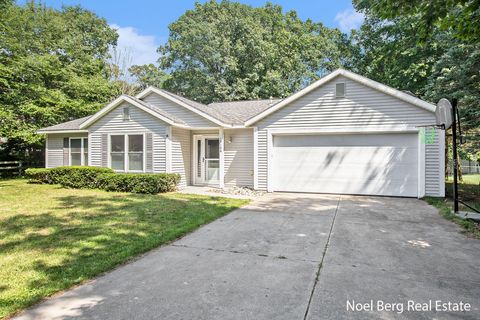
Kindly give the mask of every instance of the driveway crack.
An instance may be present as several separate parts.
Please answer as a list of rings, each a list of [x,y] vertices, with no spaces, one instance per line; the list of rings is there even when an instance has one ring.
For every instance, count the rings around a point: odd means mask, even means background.
[[[317,260],[301,259],[293,258],[289,258],[285,256],[281,255],[274,256],[261,253],[247,252],[246,251],[232,250],[225,249],[211,248],[203,247],[191,246],[180,244],[170,244],[169,246],[180,248],[187,248],[200,250],[211,251],[220,252],[224,252],[254,256],[264,257],[268,258],[284,260],[298,261],[303,262],[316,263],[320,262]]]
[[[338,198],[337,203],[332,221],[332,222],[327,240],[321,259],[319,263],[317,271],[315,277],[314,284],[312,288],[307,306],[303,319],[306,320],[307,317],[309,312],[310,307],[316,287],[319,281],[320,276],[322,267],[323,267],[323,262],[326,254],[328,250],[330,241],[338,210],[339,204],[340,206],[341,194]]]

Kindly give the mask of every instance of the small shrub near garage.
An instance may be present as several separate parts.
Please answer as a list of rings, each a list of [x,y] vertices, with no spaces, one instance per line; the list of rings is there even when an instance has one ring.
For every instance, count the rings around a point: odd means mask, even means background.
[[[92,189],[97,188],[110,191],[153,194],[157,193],[174,191],[180,180],[180,175],[166,173],[150,174],[116,173],[109,168],[80,166],[76,167],[59,167],[50,169],[38,168],[30,168],[25,171],[25,175],[32,183],[56,184],[60,184],[65,187],[72,188],[85,188]]]
[[[141,193],[153,194],[158,193],[174,191],[176,188],[180,180],[180,175],[176,174],[163,173],[153,174],[132,174],[106,173],[98,176],[98,185],[100,189],[111,191]]]

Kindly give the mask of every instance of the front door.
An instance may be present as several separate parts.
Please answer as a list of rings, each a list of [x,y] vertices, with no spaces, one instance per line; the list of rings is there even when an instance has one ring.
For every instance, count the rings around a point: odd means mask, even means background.
[[[195,184],[201,184],[214,185],[219,183],[219,172],[220,168],[219,151],[219,138],[215,136],[194,136],[194,143],[195,164],[194,168],[195,176]]]

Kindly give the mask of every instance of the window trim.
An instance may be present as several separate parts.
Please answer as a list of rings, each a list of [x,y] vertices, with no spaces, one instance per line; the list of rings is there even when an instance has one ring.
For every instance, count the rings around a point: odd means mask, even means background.
[[[346,82],[342,82],[344,81],[340,82],[336,82],[335,85],[335,98],[345,98],[346,96]],[[337,93],[337,85],[339,84],[343,84],[344,86],[344,90],[343,95],[339,96]]]
[[[146,132],[132,132],[128,133],[122,132],[120,133],[108,133],[108,144],[107,148],[108,152],[108,167],[113,169],[111,162],[111,136],[124,136],[124,170],[114,170],[115,172],[126,173],[146,173]],[[129,170],[129,159],[128,136],[132,135],[141,135],[143,143],[143,149],[142,154],[143,152],[142,163],[142,170]]]
[[[80,166],[88,166],[89,159],[90,155],[87,148],[86,150],[85,148],[85,144],[84,140],[87,139],[88,141],[88,137],[69,137],[68,154],[68,166],[72,166],[72,154],[71,149],[72,151],[72,145],[71,141],[76,139],[80,139],[81,143],[81,153],[80,151],[81,157],[81,162]],[[87,162],[85,165],[85,153],[87,153]]]

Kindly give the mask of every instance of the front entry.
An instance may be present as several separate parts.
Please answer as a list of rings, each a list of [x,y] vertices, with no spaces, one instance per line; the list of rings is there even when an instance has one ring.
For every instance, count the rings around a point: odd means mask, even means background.
[[[218,136],[196,135],[194,137],[194,184],[199,185],[218,185],[219,183],[220,160],[219,151],[219,140]]]

